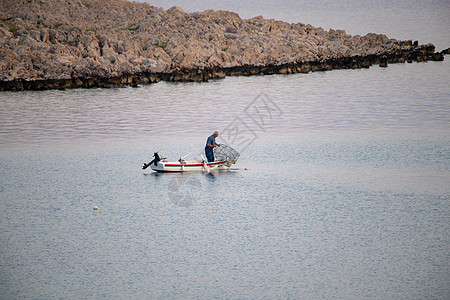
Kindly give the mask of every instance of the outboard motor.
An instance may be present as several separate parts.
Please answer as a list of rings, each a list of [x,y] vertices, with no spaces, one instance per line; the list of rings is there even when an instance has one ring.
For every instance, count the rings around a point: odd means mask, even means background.
[[[160,154],[158,153],[160,152],[155,152],[154,155],[154,159],[150,162],[146,164],[145,162],[142,168],[143,169],[145,170],[147,168],[152,164],[154,163],[156,167],[158,163],[162,158]]]

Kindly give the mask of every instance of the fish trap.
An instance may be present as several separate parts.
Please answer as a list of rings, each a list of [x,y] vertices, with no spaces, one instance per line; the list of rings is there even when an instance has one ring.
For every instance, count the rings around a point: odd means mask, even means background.
[[[214,148],[214,153],[215,161],[224,161],[228,162],[226,164],[228,167],[236,163],[240,155],[238,152],[229,146],[224,144],[220,144],[220,146]]]

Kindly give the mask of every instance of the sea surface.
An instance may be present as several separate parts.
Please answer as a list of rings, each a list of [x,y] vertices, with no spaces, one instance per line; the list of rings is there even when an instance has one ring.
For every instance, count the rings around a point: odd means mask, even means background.
[[[358,70],[337,70],[307,74],[233,77],[202,83],[158,83],[137,88],[10,92],[0,92],[0,299],[419,299],[450,299],[450,59],[447,55],[446,61],[392,65]],[[351,34],[363,34],[372,23],[375,31],[389,36],[436,43],[441,50],[450,46],[450,38],[443,28],[448,28],[449,1],[437,1],[377,2],[365,10],[360,1],[318,2],[292,1],[256,6],[255,2],[230,1],[229,8],[248,18],[252,13],[325,27],[349,29]],[[189,154],[188,158],[199,159],[207,137],[215,130],[219,131],[218,141],[230,145],[242,154],[230,171],[212,173],[158,174],[141,168],[157,150],[171,161]],[[179,1],[153,2],[166,8],[176,4],[188,11],[223,8],[227,2],[199,1],[184,4]],[[351,6],[369,18],[358,26],[349,16]],[[425,5],[416,19],[411,12]]]

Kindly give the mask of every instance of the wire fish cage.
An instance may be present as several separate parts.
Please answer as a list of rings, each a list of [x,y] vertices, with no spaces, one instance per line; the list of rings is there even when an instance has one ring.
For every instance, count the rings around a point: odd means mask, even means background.
[[[215,161],[226,161],[226,164],[229,168],[231,165],[236,163],[240,155],[238,152],[229,146],[221,143],[219,147],[215,147],[214,150]]]

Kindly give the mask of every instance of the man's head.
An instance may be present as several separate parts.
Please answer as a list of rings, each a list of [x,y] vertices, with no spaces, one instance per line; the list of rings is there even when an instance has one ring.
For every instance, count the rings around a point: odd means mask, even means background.
[[[215,138],[219,135],[218,131],[215,131],[213,134],[214,139]]]

